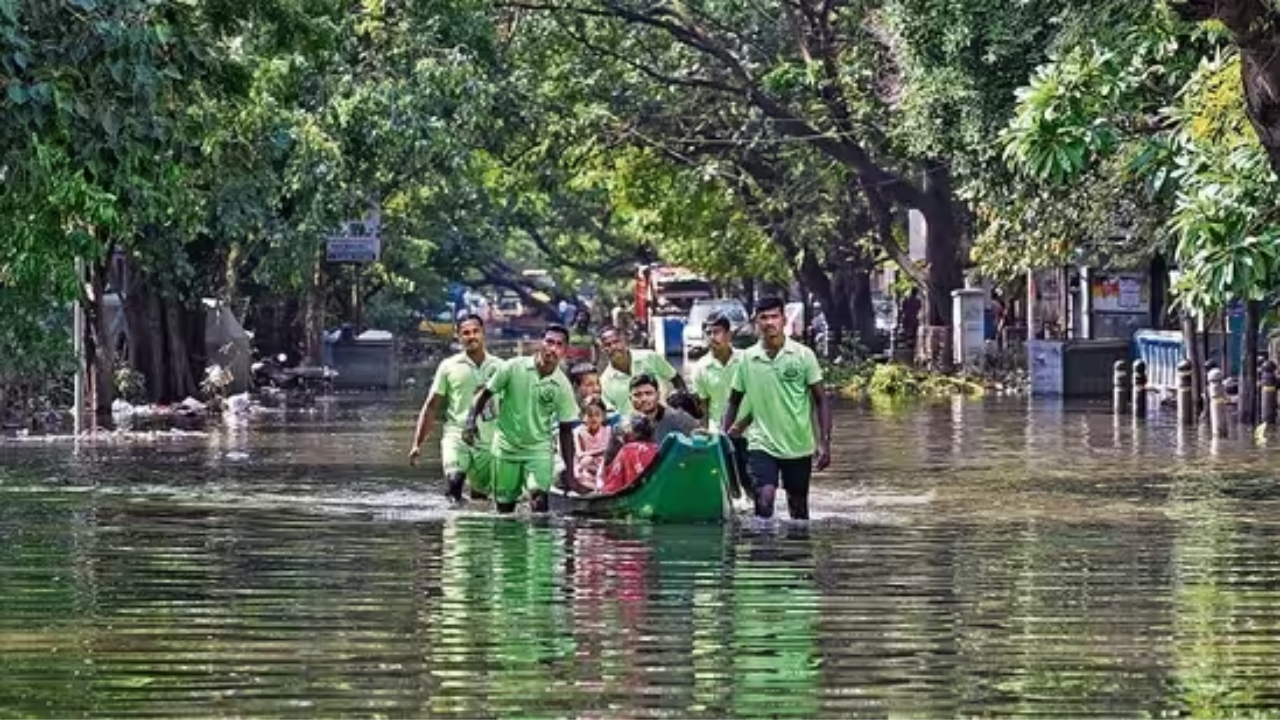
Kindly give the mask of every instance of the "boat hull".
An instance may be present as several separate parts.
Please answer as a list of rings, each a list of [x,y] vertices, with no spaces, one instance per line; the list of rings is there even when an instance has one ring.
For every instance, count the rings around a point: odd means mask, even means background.
[[[687,437],[675,432],[666,438],[654,462],[634,484],[616,494],[583,496],[568,495],[558,490],[551,493],[550,503],[552,512],[580,517],[677,523],[713,523],[727,521],[733,512],[731,493],[735,469],[731,444],[722,435]]]

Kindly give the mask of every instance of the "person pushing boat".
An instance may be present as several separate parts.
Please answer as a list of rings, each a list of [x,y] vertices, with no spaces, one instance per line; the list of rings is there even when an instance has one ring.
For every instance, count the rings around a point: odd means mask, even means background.
[[[631,402],[631,381],[636,377],[648,375],[677,391],[686,392],[685,382],[663,355],[649,349],[632,349],[620,331],[611,325],[600,329],[598,337],[601,346],[608,358],[608,363],[599,376],[602,396],[608,408],[625,413]]]
[[[732,344],[731,324],[726,315],[714,311],[704,323],[703,330],[708,342],[709,352],[694,364],[691,374],[691,385],[701,409],[701,416],[707,420],[708,427],[714,432],[719,432],[721,422],[727,410],[733,376],[740,362],[743,352]],[[748,497],[752,497],[753,491],[748,480],[747,455],[748,451],[747,440],[741,435],[730,437],[734,450],[735,477],[741,484]],[[740,407],[737,420],[744,426],[749,422],[749,412],[746,407]]]
[[[729,397],[720,428],[732,436],[742,435],[744,429],[738,418],[744,402],[750,402],[751,425],[744,430],[748,445],[748,473],[754,485],[756,516],[764,518],[772,517],[779,481],[786,492],[789,514],[794,519],[809,519],[808,499],[811,472],[824,470],[830,464],[831,409],[822,386],[822,372],[814,352],[809,348],[787,337],[783,329],[785,322],[784,302],[778,297],[765,297],[755,307],[755,320],[760,337],[757,343],[744,351],[733,373]]]
[[[531,509],[536,512],[546,512],[555,469],[553,431],[559,429],[559,446],[564,467],[560,474],[562,486],[573,487],[574,447],[572,432],[579,411],[570,382],[561,368],[570,335],[563,325],[549,325],[544,332],[542,346],[536,355],[508,359],[478,392],[472,402],[463,433],[464,442],[474,446],[479,438],[478,419],[484,407],[495,395],[499,402],[492,442],[493,494],[499,513],[512,513],[524,492],[528,489]]]
[[[477,500],[487,499],[491,482],[492,461],[490,448],[493,432],[492,413],[486,412],[477,424],[478,442],[474,447],[463,441],[463,434],[474,395],[496,372],[502,361],[486,350],[484,321],[479,315],[470,314],[461,318],[456,324],[456,334],[462,350],[443,361],[437,369],[416,423],[412,447],[409,453],[410,464],[416,466],[421,453],[421,446],[431,431],[433,423],[443,406],[445,415],[440,448],[447,496],[455,502],[462,502],[464,484],[469,484],[471,498]]]

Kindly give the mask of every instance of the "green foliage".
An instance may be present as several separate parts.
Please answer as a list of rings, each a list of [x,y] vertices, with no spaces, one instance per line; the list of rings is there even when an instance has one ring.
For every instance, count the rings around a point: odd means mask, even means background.
[[[1195,311],[1213,312],[1233,299],[1263,299],[1280,280],[1280,260],[1275,241],[1276,179],[1244,113],[1239,61],[1219,29],[1184,25],[1158,5],[1127,23],[1066,47],[1019,92],[1018,114],[1002,137],[1006,162],[1029,184],[988,203],[985,230],[974,255],[1000,272],[1070,260],[1098,264],[1098,242],[1114,235],[1129,238],[1128,252],[1163,250],[1177,261],[1181,274],[1176,288],[1181,302]],[[1027,238],[1019,245],[1009,239],[1017,233]]]
[[[839,376],[841,381],[838,385],[843,395],[854,397],[869,396],[873,402],[883,400],[894,400],[918,397],[949,396],[954,394],[979,395],[985,393],[982,382],[964,377],[954,377],[920,371],[909,366],[896,363],[868,363],[850,367],[855,370]]]
[[[1008,122],[1015,93],[1046,54],[1065,11],[1074,4],[1057,0],[1006,4],[997,12],[991,12],[991,4],[979,1],[941,2],[934,0],[895,0],[883,3],[883,25],[895,40],[888,64],[899,76],[890,131],[911,158],[946,157],[952,159],[954,172],[968,184],[984,184],[992,180],[998,146],[989,139]]]
[[[1176,238],[1175,257],[1182,271],[1177,282],[1179,300],[1193,310],[1206,313],[1220,310],[1232,299],[1265,301],[1280,283],[1280,186],[1264,151],[1251,132],[1243,110],[1238,82],[1230,83],[1230,78],[1239,78],[1239,61],[1234,53],[1224,53],[1204,61],[1183,92],[1181,104],[1169,112],[1180,124],[1176,138],[1179,191],[1170,224]]]
[[[913,369],[907,366],[894,363],[877,365],[870,379],[867,387],[871,394],[893,397],[899,397],[919,394],[922,384],[919,376]]]
[[[1225,293],[1248,294],[1272,277],[1273,179],[1251,140],[1230,51],[1200,63],[1227,40],[1216,30],[1183,26],[1163,5],[1102,0],[1016,3],[996,14],[981,0],[874,0],[810,18],[788,4],[675,6],[662,11],[604,0],[563,0],[540,12],[462,0],[402,3],[325,0],[122,0],[112,3],[9,0],[0,14],[0,73],[5,121],[0,127],[0,221],[12,230],[0,244],[0,291],[12,320],[0,342],[4,355],[36,343],[50,314],[81,294],[70,272],[73,257],[97,264],[118,248],[166,298],[319,296],[331,313],[343,313],[355,284],[366,294],[365,318],[402,329],[452,281],[530,289],[520,270],[550,269],[558,293],[598,284],[621,292],[635,262],[656,257],[692,267],[724,282],[835,279],[902,256],[901,212],[926,191],[919,167],[945,168],[954,184],[959,230],[973,222],[974,254],[990,275],[1011,278],[1036,265],[1082,259],[1122,262],[1169,241],[1183,265],[1186,302],[1208,307]],[[381,214],[383,250],[381,261],[354,269],[323,263],[324,237],[375,208]]]

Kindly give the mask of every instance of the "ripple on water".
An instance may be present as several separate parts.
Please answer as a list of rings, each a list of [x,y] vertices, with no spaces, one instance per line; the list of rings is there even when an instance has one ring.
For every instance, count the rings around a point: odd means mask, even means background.
[[[741,521],[727,527],[657,527],[491,517],[476,505],[455,511],[442,500],[435,470],[409,470],[402,456],[415,404],[343,398],[310,413],[164,443],[163,449],[116,445],[84,447],[0,446],[0,716],[233,716],[828,717],[904,715],[1270,715],[1279,711],[1280,562],[1272,449],[1230,448],[1161,424],[1144,433],[1071,408],[952,403],[892,411],[842,409],[835,467],[815,480],[814,519],[808,523]]]

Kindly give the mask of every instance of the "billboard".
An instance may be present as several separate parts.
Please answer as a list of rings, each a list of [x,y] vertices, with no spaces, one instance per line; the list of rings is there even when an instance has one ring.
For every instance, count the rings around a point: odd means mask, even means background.
[[[326,261],[334,263],[373,263],[380,259],[380,246],[379,221],[375,218],[345,222],[340,233],[326,237]]]

